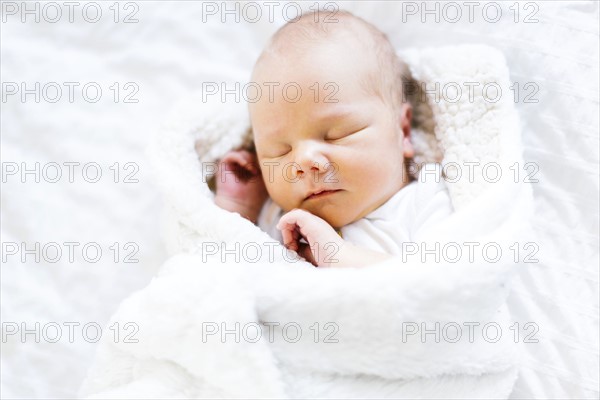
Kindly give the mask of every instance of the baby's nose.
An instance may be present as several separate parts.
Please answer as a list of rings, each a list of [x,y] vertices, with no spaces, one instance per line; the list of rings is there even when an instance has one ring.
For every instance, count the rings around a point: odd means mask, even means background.
[[[314,161],[310,162],[296,163],[296,173],[298,177],[302,177],[306,175],[314,176],[317,182],[318,181],[318,177],[326,173],[329,167],[329,163],[325,160]]]
[[[297,162],[300,167],[298,173],[302,174],[306,172],[321,173],[326,172],[328,167],[329,161],[327,157],[321,152],[317,145],[312,144],[307,144],[298,149],[298,153]]]

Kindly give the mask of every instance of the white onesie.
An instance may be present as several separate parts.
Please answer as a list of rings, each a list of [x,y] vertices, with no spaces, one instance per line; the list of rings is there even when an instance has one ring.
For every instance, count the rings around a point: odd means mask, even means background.
[[[440,166],[436,164],[428,164],[423,166],[417,180],[407,185],[390,198],[387,202],[366,216],[341,228],[342,238],[353,244],[392,255],[401,255],[402,242],[417,242],[427,231],[453,212],[453,208],[446,184],[440,173]],[[281,209],[269,199],[263,208],[258,221],[259,227],[276,239],[282,242],[281,232],[275,228],[283,213]]]

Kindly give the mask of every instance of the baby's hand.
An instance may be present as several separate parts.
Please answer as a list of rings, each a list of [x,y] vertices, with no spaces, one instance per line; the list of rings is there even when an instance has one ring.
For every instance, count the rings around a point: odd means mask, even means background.
[[[227,153],[219,162],[216,178],[216,188],[215,203],[226,210],[239,213],[253,222],[256,222],[261,209],[268,196],[268,195],[255,154],[246,150],[235,150]]]
[[[306,211],[299,209],[295,209],[282,216],[276,227],[282,231],[284,244],[288,249],[296,251],[301,256],[317,267],[362,267],[391,259],[392,256],[355,245],[343,240],[326,221]],[[307,243],[299,242],[303,238]]]
[[[304,210],[299,209],[295,209],[283,215],[277,225],[277,229],[281,230],[285,247],[296,252],[317,267],[330,266],[335,266],[338,261],[336,256],[343,245],[343,240],[327,222],[320,218]],[[307,243],[299,242],[303,238]]]

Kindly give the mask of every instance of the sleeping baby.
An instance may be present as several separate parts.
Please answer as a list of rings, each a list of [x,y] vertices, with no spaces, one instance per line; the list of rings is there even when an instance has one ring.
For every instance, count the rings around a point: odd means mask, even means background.
[[[410,138],[412,108],[403,93],[409,74],[385,35],[369,23],[347,12],[338,12],[335,22],[315,21],[313,14],[305,14],[297,21],[286,24],[274,36],[255,64],[251,81],[272,89],[249,106],[255,148],[231,151],[221,159],[220,168],[234,173],[217,175],[215,203],[222,208],[244,216],[316,266],[361,266],[373,264],[401,254],[403,242],[415,241],[434,225],[453,211],[447,188],[435,164],[422,166],[418,180],[411,180],[407,166],[414,153]]]

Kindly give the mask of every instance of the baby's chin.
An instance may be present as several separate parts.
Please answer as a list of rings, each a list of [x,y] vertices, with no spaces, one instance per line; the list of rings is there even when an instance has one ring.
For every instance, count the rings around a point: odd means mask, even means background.
[[[307,211],[316,216],[324,220],[335,229],[339,229],[361,218],[356,209],[348,206],[348,200],[345,196],[344,190],[332,195],[328,198],[323,198],[316,200],[305,200],[294,203],[281,204],[274,200],[284,212],[288,212],[295,208]]]
[[[343,207],[338,206],[324,207],[305,206],[301,207],[297,207],[308,211],[314,215],[319,217],[326,221],[329,225],[336,229],[340,229],[345,226],[359,219]]]

